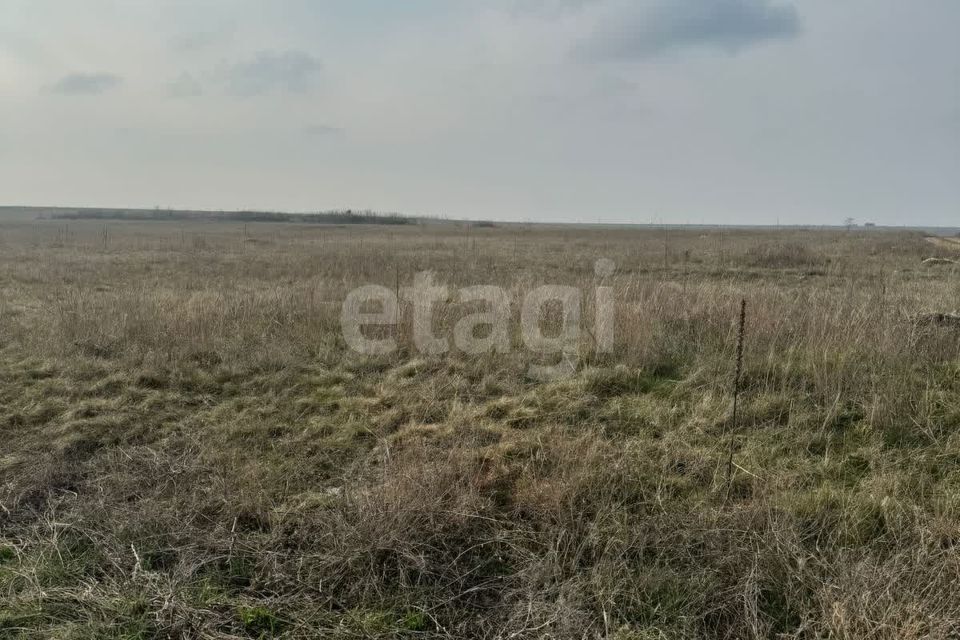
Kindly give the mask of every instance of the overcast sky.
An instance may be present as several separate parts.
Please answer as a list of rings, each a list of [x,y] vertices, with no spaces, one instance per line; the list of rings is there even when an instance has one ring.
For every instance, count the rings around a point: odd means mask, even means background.
[[[0,4],[0,204],[231,208],[306,210],[349,207],[487,219],[680,223],[839,223],[848,217],[885,224],[960,224],[960,8],[956,0],[154,0],[3,0]]]

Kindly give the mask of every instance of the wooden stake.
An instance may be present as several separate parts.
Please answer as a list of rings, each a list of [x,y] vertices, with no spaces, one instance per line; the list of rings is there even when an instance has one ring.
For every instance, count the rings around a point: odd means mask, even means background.
[[[729,432],[729,444],[726,474],[726,495],[728,498],[733,477],[734,433],[738,425],[738,417],[740,386],[741,382],[746,314],[746,299],[741,300],[737,339],[735,372],[733,388],[733,409]]]

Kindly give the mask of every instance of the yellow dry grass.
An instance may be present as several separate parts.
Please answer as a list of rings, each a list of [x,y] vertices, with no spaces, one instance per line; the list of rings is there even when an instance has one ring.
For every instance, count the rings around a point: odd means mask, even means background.
[[[637,229],[436,223],[403,227],[35,220],[20,217],[0,225],[0,636],[28,638],[279,637],[689,638],[947,638],[960,625],[960,439],[959,338],[953,329],[915,324],[915,314],[953,310],[960,287],[951,272],[922,268],[931,247],[921,233],[781,230]],[[399,353],[375,358],[348,353],[339,332],[340,301],[359,284],[405,285],[423,269],[449,285],[496,284],[516,299],[543,282],[581,287],[590,319],[597,258],[615,262],[616,351],[597,357],[585,332],[575,376],[546,383],[530,378],[527,367],[540,359],[519,349],[508,355],[419,355],[410,341],[408,308]],[[728,424],[739,299],[748,300],[742,419]],[[455,299],[436,309],[435,325],[446,332],[465,310]],[[723,478],[731,438],[736,469],[729,492]]]

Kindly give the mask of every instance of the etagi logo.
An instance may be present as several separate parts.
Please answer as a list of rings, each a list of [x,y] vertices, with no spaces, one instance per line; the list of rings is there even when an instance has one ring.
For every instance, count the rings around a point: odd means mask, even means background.
[[[540,379],[554,379],[576,372],[581,332],[582,291],[574,286],[544,285],[527,292],[520,304],[520,335],[524,349],[541,356],[559,356],[559,365],[531,365],[529,374]],[[343,338],[351,350],[366,355],[385,355],[397,351],[396,328],[400,321],[400,302],[396,291],[377,285],[368,285],[352,290],[342,305],[341,327]],[[485,310],[467,315],[459,319],[453,330],[454,349],[467,354],[510,353],[512,346],[510,327],[512,316],[511,299],[500,286],[478,285],[458,289],[456,293],[460,303],[484,303]],[[400,296],[412,311],[412,344],[417,351],[429,355],[439,355],[451,351],[449,338],[435,335],[433,324],[434,305],[451,300],[449,287],[435,283],[430,271],[415,274],[413,286],[400,289]],[[595,315],[591,334],[597,354],[613,352],[615,307],[612,288],[602,284],[616,271],[614,262],[607,259],[596,260]],[[542,320],[549,303],[558,303],[560,310],[560,330],[549,335],[544,331]],[[364,334],[364,327],[393,327],[389,337],[371,338]]]

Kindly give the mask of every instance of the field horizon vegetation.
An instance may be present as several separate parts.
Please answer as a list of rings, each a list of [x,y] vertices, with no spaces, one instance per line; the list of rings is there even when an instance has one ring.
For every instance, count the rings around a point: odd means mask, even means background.
[[[960,236],[960,227],[896,225],[888,226],[867,222],[859,225],[855,219],[849,218],[834,225],[818,224],[754,224],[674,223],[666,224],[658,222],[654,216],[648,222],[626,223],[597,221],[579,223],[456,219],[441,215],[430,215],[380,211],[369,209],[337,209],[310,211],[286,211],[250,208],[246,209],[196,209],[156,206],[152,208],[38,206],[20,206],[0,205],[0,219],[27,221],[61,220],[67,225],[69,221],[90,220],[108,222],[132,222],[141,221],[164,222],[258,222],[342,225],[357,224],[380,225],[435,224],[450,224],[456,228],[531,227],[542,229],[561,227],[568,230],[585,229],[626,229],[643,230],[684,229],[741,230],[798,230],[809,231],[844,230],[922,232],[935,244],[943,236]]]
[[[359,215],[315,220],[232,217],[145,219],[109,213],[62,218],[27,210],[0,213],[0,638],[696,638],[950,638],[960,627],[960,329],[956,325],[959,243],[912,230],[862,229],[620,227],[467,223]],[[396,353],[369,357],[347,350],[340,329],[341,304],[350,290],[370,283],[398,289],[426,270],[449,287],[502,286],[512,302],[511,353],[424,355],[410,340],[411,310],[402,304]],[[528,375],[544,357],[523,350],[517,332],[518,300],[542,283],[579,287],[588,328],[598,285],[615,290],[614,353],[597,354],[590,331],[583,331],[574,374],[548,382]],[[454,296],[434,309],[433,322],[442,336],[473,306]],[[732,415],[740,301],[747,302],[737,420]],[[597,275],[596,260],[612,260],[614,273]]]

